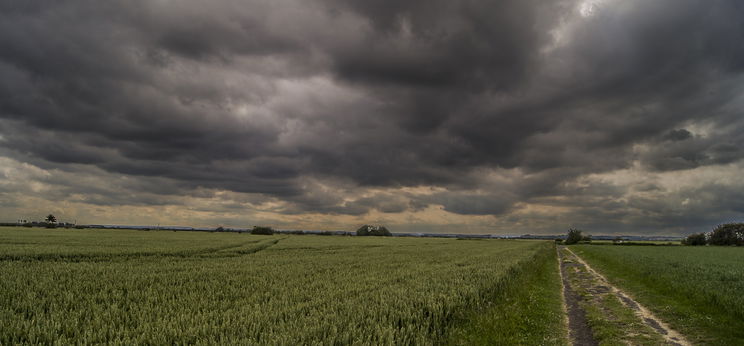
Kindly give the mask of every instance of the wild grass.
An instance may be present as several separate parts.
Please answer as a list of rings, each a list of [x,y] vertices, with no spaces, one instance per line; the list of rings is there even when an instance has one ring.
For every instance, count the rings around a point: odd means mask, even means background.
[[[585,266],[579,264],[568,267],[565,273],[572,289],[582,298],[579,304],[584,311],[587,323],[591,329],[594,339],[600,346],[609,345],[663,345],[667,344],[662,336],[647,325],[635,314],[632,308],[623,304],[620,300],[605,283],[592,275]],[[564,248],[562,256],[564,262],[576,264],[578,263],[574,255]]]
[[[59,343],[185,344],[190,343],[287,344],[432,344],[447,341],[480,313],[501,305],[495,298],[523,282],[534,282],[527,287],[538,288],[541,278],[530,278],[532,271],[520,271],[519,267],[549,262],[554,245],[546,242],[512,241],[463,241],[436,239],[276,236],[190,232],[149,232],[116,230],[2,229],[0,238],[0,344]],[[533,299],[553,299],[541,296],[552,292],[526,290],[522,302],[510,306],[517,313]],[[554,330],[537,329],[535,338],[551,340]],[[547,320],[534,322],[555,329],[555,310]],[[482,328],[497,328],[503,319],[496,318]],[[553,309],[549,308],[531,306],[532,311]]]
[[[601,247],[582,245],[572,247],[578,254],[604,275],[614,284],[627,291],[661,318],[683,334],[694,344],[737,345],[744,344],[744,264],[744,249],[725,247],[653,247],[635,246]]]
[[[475,311],[469,319],[450,335],[448,343],[459,345],[568,345],[567,328],[562,299],[562,287],[555,250],[540,253],[522,265],[513,268],[509,277],[509,284],[500,290],[494,291],[493,304],[479,311]]]

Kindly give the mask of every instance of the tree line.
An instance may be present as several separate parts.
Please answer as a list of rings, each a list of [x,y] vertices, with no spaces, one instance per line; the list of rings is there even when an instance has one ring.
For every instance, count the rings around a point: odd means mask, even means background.
[[[711,232],[705,233],[696,233],[688,236],[682,240],[682,244],[693,246],[709,245],[728,246],[744,246],[744,223],[728,223],[717,225]]]
[[[363,225],[356,230],[356,236],[392,236],[392,233],[384,226]],[[249,232],[250,234],[261,235],[273,235],[276,231],[272,227],[264,226],[254,226]],[[228,230],[221,226],[213,231],[220,232],[224,232]],[[333,235],[333,232],[325,231],[316,234],[323,235]],[[302,231],[294,231],[290,234],[306,234]]]

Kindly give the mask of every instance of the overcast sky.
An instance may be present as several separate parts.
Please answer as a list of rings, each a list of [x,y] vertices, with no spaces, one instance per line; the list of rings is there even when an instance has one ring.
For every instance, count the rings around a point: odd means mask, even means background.
[[[52,212],[61,220],[88,223],[235,226],[269,225],[286,229],[354,229],[364,223],[383,224],[395,232],[413,231],[512,234],[562,233],[571,226],[597,234],[681,234],[708,230],[717,223],[744,219],[744,2],[737,0],[594,0],[572,1],[514,0],[213,0],[39,1],[9,0],[0,2],[0,220],[39,219]]]

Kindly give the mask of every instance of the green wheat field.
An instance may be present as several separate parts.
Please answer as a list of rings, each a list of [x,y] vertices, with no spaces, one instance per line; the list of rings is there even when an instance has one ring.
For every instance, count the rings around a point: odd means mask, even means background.
[[[29,344],[215,344],[304,345],[516,345],[565,345],[569,343],[555,243],[551,241],[290,235],[257,235],[230,233],[0,227],[0,345]],[[744,343],[744,251],[739,247],[711,247],[576,245],[570,247],[615,284],[628,292],[695,344],[732,345]]]
[[[264,236],[228,233],[109,230],[60,230],[5,228],[0,230],[0,344],[35,343],[49,344],[92,343],[150,344],[183,343],[300,344],[411,344],[459,343],[484,337],[507,341],[514,338],[554,344],[562,344],[559,284],[555,276],[539,282],[553,284],[546,296],[549,303],[531,302],[514,288],[528,285],[540,269],[549,274],[555,265],[553,245],[543,242],[316,236]],[[521,310],[500,319],[504,329],[490,336],[471,329],[481,323],[491,324],[494,310],[501,311],[516,305]],[[536,316],[543,316],[541,321],[529,321]]]

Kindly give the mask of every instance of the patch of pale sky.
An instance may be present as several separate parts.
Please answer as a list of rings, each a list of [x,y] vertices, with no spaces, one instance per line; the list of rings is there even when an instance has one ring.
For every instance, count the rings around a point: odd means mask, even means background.
[[[695,188],[705,184],[719,184],[723,185],[744,187],[744,182],[740,178],[742,169],[744,169],[744,163],[740,162],[723,165],[718,165],[702,166],[692,169],[662,172],[651,172],[644,170],[637,161],[631,168],[602,173],[586,175],[583,179],[589,182],[598,182],[609,183],[616,186],[631,186],[652,183],[656,184],[664,190],[669,192]],[[627,190],[629,194],[636,193],[632,190]]]
[[[582,17],[590,17],[594,15],[598,12],[600,8],[605,2],[605,0],[584,0],[579,3],[577,7],[578,11]]]
[[[548,44],[541,48],[541,52],[544,54],[548,54],[569,43],[571,39],[572,33],[576,28],[578,23],[585,19],[591,18],[596,15],[603,5],[604,7],[608,0],[584,0],[577,3],[573,13],[558,20],[556,26],[549,31],[552,39]]]

